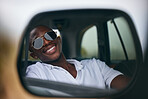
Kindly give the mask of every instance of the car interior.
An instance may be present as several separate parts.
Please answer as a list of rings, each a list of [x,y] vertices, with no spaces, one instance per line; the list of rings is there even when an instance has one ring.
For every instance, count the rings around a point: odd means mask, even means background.
[[[105,62],[108,66],[123,73],[125,75],[131,77],[134,81],[136,73],[138,69],[138,65],[143,61],[141,48],[140,44],[135,27],[130,18],[127,14],[123,12],[118,10],[98,9],[78,9],[76,10],[71,10],[53,11],[40,13],[34,16],[28,24],[24,33],[21,44],[19,53],[18,58],[17,66],[21,81],[24,87],[31,93],[43,96],[62,97],[60,96],[69,97],[101,97],[107,95],[110,93],[114,93],[114,90],[111,91],[94,88],[80,86],[74,85],[55,82],[28,78],[25,77],[25,73],[27,66],[35,63],[41,60],[36,60],[30,57],[28,48],[29,32],[32,28],[38,25],[44,25],[49,27],[53,29],[58,29],[62,38],[62,44],[63,52],[67,59],[73,58],[79,60],[95,58]],[[41,91],[47,89],[52,89],[51,94],[46,91]],[[28,87],[29,84],[32,87]],[[40,87],[40,91],[37,89]],[[65,90],[66,87],[69,90]],[[131,83],[132,85],[132,80]]]

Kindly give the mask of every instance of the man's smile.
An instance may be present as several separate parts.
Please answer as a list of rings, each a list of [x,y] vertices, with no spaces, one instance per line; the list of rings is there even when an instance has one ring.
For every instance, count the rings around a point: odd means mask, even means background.
[[[43,53],[48,54],[53,54],[56,50],[56,45],[55,44],[51,46],[50,46],[43,50]]]
[[[45,52],[51,54],[55,51],[55,46],[52,47]]]
[[[47,52],[49,52],[55,48],[55,46],[53,46],[53,47],[47,50]]]

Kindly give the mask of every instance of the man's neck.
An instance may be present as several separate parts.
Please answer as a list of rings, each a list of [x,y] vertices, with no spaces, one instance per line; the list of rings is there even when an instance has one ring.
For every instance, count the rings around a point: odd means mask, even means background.
[[[53,66],[57,66],[61,67],[66,70],[75,78],[76,78],[77,72],[74,65],[67,62],[65,57],[63,53],[62,53],[58,59],[54,61],[50,62],[48,62],[48,64],[52,64]]]
[[[46,62],[44,63],[50,64],[54,66],[58,66],[64,68],[66,66],[67,62],[65,57],[63,53],[59,56],[59,58],[53,61]]]

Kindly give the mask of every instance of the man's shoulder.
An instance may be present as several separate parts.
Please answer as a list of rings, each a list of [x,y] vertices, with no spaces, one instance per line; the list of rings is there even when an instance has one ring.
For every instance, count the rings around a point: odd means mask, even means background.
[[[37,68],[43,65],[42,64],[41,62],[35,62],[31,64],[27,67],[30,68]]]

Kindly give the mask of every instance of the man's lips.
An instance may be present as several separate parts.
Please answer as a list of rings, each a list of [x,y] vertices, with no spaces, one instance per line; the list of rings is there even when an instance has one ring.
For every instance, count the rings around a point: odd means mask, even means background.
[[[52,47],[46,51],[47,53],[51,51],[56,47],[54,46]]]
[[[51,45],[50,45],[43,50],[43,53],[49,54],[53,54],[51,53],[55,52],[56,48],[56,46],[57,45],[53,44]]]

